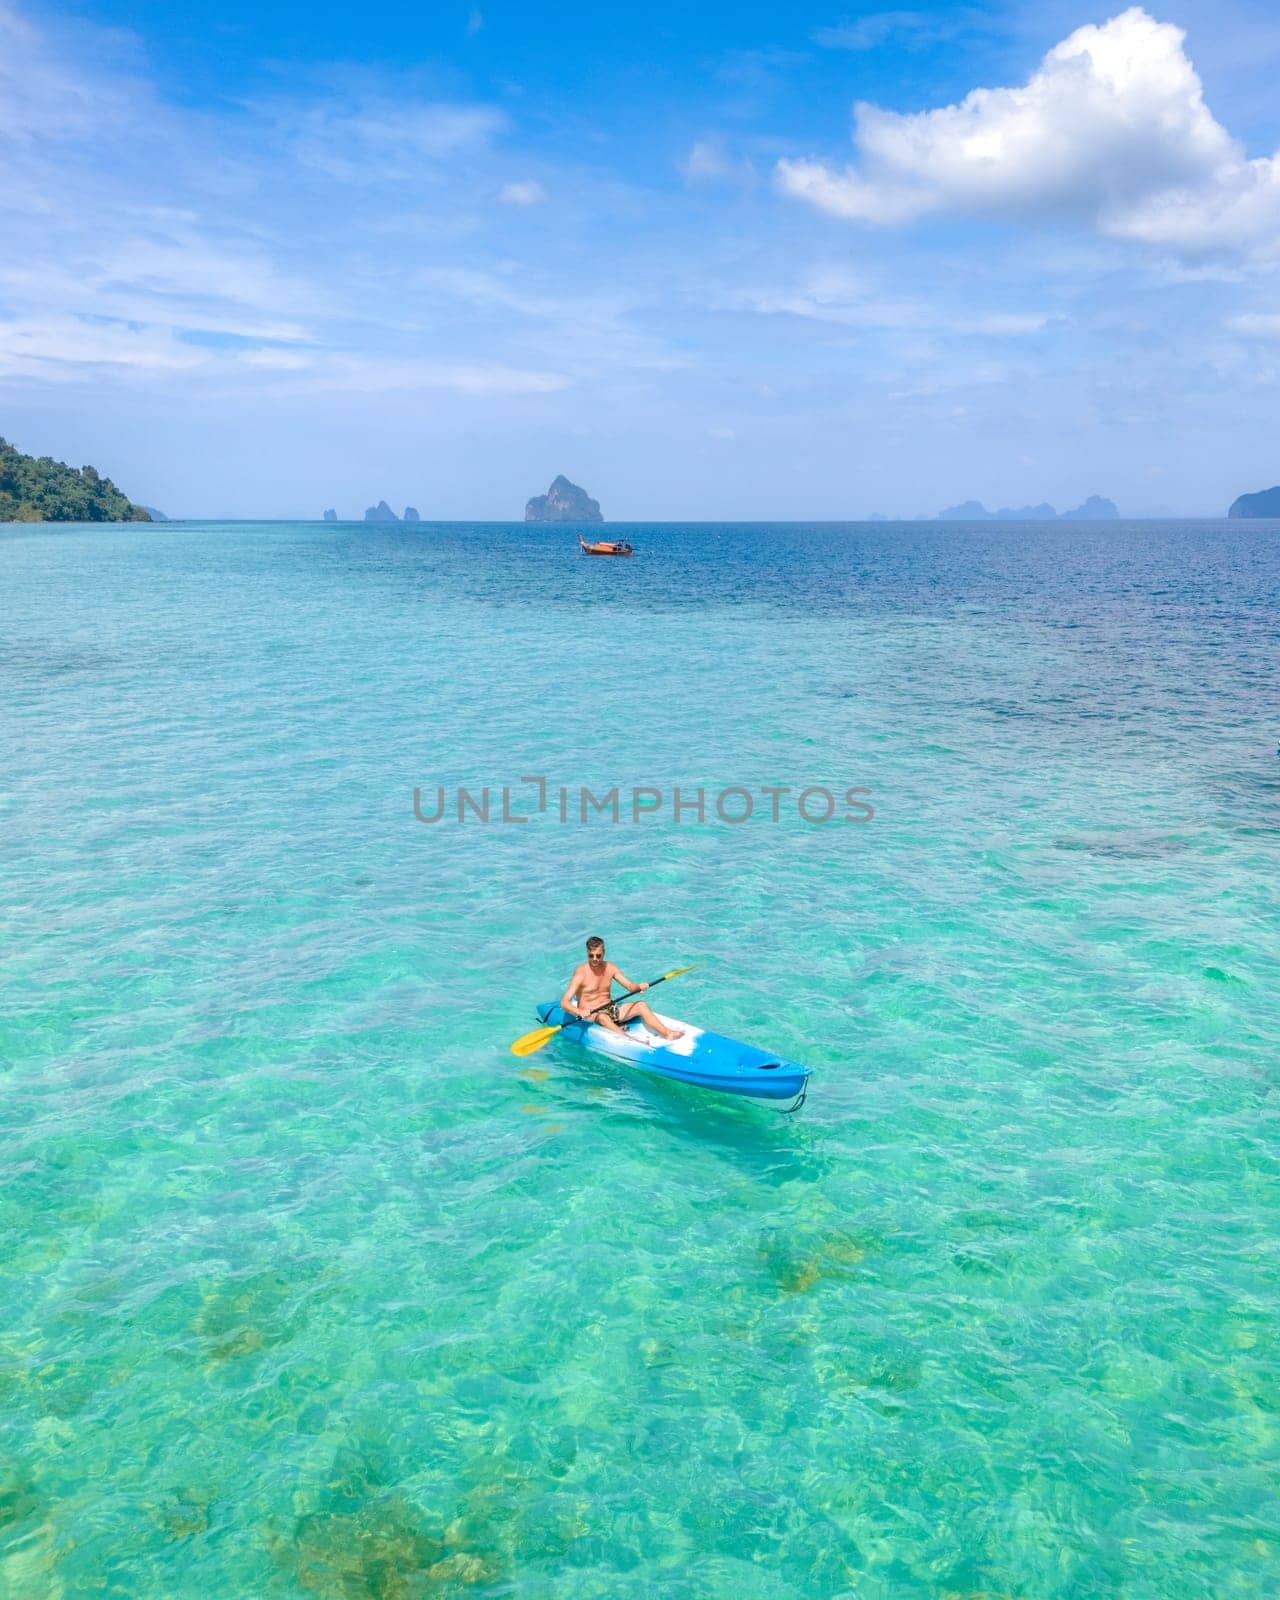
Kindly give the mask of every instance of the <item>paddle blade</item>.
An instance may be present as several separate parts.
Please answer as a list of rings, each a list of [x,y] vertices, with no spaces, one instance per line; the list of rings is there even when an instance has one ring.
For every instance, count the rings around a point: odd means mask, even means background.
[[[695,965],[673,970],[664,974],[663,981],[696,969],[696,963]]]
[[[510,1048],[512,1054],[518,1056],[526,1056],[540,1050],[560,1029],[563,1025],[541,1027],[528,1033],[515,1041]]]

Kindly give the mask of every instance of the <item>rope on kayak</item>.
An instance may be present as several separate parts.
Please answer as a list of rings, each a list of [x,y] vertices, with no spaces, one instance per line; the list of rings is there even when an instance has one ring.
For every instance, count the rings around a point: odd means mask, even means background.
[[[784,1108],[776,1108],[781,1115],[789,1116],[798,1111],[805,1102],[807,1096],[808,1082],[807,1077],[798,1096],[792,1104]]]

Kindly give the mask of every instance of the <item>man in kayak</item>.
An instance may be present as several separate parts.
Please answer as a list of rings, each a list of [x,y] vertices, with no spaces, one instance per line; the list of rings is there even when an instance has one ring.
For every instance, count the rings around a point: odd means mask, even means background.
[[[587,960],[576,969],[560,1003],[565,1012],[614,1031],[625,1032],[624,1023],[639,1018],[650,1032],[666,1040],[682,1038],[682,1031],[667,1028],[645,1002],[623,1003],[610,997],[614,980],[631,994],[643,993],[649,987],[647,983],[634,984],[606,959],[604,942],[598,936],[586,940]]]

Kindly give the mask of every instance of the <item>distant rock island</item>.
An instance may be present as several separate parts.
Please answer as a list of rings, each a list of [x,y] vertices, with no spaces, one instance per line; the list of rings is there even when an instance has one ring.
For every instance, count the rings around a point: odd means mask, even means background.
[[[1233,502],[1227,514],[1231,519],[1252,518],[1280,518],[1280,485],[1270,489],[1241,495]]]
[[[385,500],[380,500],[376,506],[369,507],[365,510],[363,520],[367,522],[416,523],[421,521],[418,509],[413,506],[406,506],[402,517],[398,516]],[[327,508],[322,515],[322,520],[327,523],[334,523],[341,520],[335,508]]]
[[[91,465],[78,470],[47,457],[36,458],[22,453],[0,437],[0,522],[147,522],[153,519],[146,509],[133,503]]]
[[[936,520],[956,521],[1015,520],[1057,520],[1057,510],[1047,503],[1019,508],[1002,508],[996,511],[988,511],[982,503],[975,501],[968,501],[946,508],[938,513]]]
[[[1115,502],[1093,494],[1078,508],[1060,513],[1048,503],[1018,508],[1005,507],[989,512],[981,502],[970,501],[945,509],[938,514],[936,520],[953,521],[975,521],[996,520],[1019,521],[1072,520],[1108,520],[1118,518],[1119,512]]]
[[[397,516],[385,500],[380,500],[377,505],[366,509],[364,516],[365,522],[415,523],[421,520],[416,507],[406,506],[403,517]],[[329,520],[329,513],[326,513],[326,520]]]
[[[1109,520],[1118,519],[1120,514],[1116,503],[1108,498],[1092,494],[1078,508],[1060,513],[1060,520]]]
[[[602,523],[604,519],[598,502],[587,495],[583,489],[559,475],[553,481],[547,494],[534,497],[527,502],[524,518],[526,522],[584,523]]]

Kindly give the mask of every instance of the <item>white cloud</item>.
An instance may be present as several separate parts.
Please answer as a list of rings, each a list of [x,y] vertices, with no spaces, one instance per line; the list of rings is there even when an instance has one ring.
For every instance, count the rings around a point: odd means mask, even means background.
[[[400,148],[432,158],[445,157],[472,146],[483,143],[506,126],[506,115],[496,108],[482,105],[431,103],[407,107],[385,103],[370,107],[353,117],[334,116],[330,125],[341,137],[377,147]]]
[[[86,368],[108,368],[117,372],[170,373],[189,371],[204,364],[201,350],[181,344],[168,329],[138,328],[123,324],[96,324],[68,316],[48,316],[0,322],[0,374],[56,380],[83,379]]]
[[[695,141],[685,156],[678,164],[678,169],[688,185],[713,182],[729,182],[745,187],[752,187],[756,181],[755,167],[750,159],[732,157],[718,137],[706,137]]]
[[[776,174],[782,190],[836,216],[889,226],[933,213],[1080,221],[1108,235],[1192,253],[1228,248],[1266,252],[1280,248],[1280,157],[1251,160],[1206,107],[1198,75],[1183,48],[1184,32],[1133,7],[1100,26],[1083,26],[1049,52],[1024,86],[974,90],[959,104],[915,114],[898,114],[861,102],[854,108],[859,164],[839,171],[815,160],[781,161]]]
[[[262,249],[209,240],[193,227],[178,224],[107,242],[91,267],[81,269],[98,310],[108,310],[103,301],[118,293],[124,299],[132,293],[184,326],[205,325],[204,320],[218,308],[232,307],[275,314],[315,310],[319,296],[307,283],[281,270]],[[274,324],[264,337],[305,339],[309,336],[291,317],[286,324]]]
[[[961,319],[955,325],[960,331],[999,336],[1022,336],[1041,332],[1053,319],[1044,313],[1034,312],[994,312]]]
[[[1280,338],[1280,313],[1249,313],[1234,316],[1228,319],[1228,326],[1234,331],[1249,335],[1270,338]]]
[[[286,372],[304,372],[312,366],[315,358],[308,352],[284,348],[261,347],[247,350],[237,356],[237,364],[244,368]]]
[[[680,166],[681,173],[688,182],[717,180],[728,176],[732,170],[731,165],[717,142],[710,139],[700,139],[693,144]]]
[[[507,183],[499,190],[498,199],[503,204],[527,207],[542,203],[548,198],[546,191],[540,182],[531,179]]]
[[[916,305],[882,296],[868,286],[855,274],[843,268],[816,268],[804,273],[798,281],[782,287],[750,288],[733,292],[724,303],[730,307],[768,316],[789,316],[846,327],[892,328],[918,326],[921,312]]]

